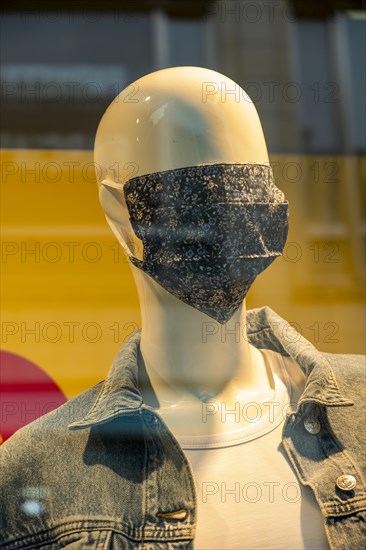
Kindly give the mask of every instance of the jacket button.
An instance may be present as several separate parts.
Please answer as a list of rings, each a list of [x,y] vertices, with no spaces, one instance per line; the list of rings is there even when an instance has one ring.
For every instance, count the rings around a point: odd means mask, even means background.
[[[356,481],[355,477],[351,475],[344,474],[340,476],[336,479],[336,484],[338,488],[344,491],[350,491],[354,489],[356,485]]]
[[[157,424],[158,422],[158,420],[156,416],[152,414],[146,414],[145,418],[149,425],[153,426]]]
[[[308,418],[307,417],[304,421],[304,426],[307,432],[311,434],[315,434],[319,433],[320,429],[320,425],[319,421],[314,419]]]

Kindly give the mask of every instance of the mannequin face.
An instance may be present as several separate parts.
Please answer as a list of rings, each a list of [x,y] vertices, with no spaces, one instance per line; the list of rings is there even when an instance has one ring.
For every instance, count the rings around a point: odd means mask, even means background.
[[[129,253],[131,263],[147,274],[172,295],[222,324],[227,322],[238,308],[256,277],[281,254],[287,237],[288,204],[283,194],[275,185],[271,168],[266,165],[252,164],[231,164],[222,163],[180,168],[136,177],[124,184],[123,192],[134,234],[143,241],[143,259],[137,258],[133,253]],[[114,194],[121,192],[114,190]]]

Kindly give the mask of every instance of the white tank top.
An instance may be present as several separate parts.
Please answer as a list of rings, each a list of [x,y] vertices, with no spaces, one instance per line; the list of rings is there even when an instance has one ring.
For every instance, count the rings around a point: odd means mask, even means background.
[[[195,480],[197,499],[197,529],[195,539],[195,549],[236,550],[278,550],[286,548],[293,550],[314,549],[330,549],[325,532],[322,514],[311,489],[299,483],[282,447],[282,431],[289,403],[296,403],[304,388],[305,377],[299,366],[293,359],[267,349],[260,349],[271,368],[275,382],[272,406],[268,405],[268,414],[262,413],[260,417],[255,407],[249,406],[241,412],[248,421],[243,428],[231,434],[200,436],[183,436],[175,435],[191,465]]]

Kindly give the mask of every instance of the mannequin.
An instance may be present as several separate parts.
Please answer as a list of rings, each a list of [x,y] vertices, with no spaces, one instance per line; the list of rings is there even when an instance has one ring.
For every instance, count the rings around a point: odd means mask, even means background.
[[[25,548],[183,548],[233,550],[363,548],[365,520],[362,447],[364,430],[363,357],[322,353],[268,306],[246,311],[244,297],[254,279],[282,250],[287,233],[287,202],[273,185],[263,133],[255,108],[242,89],[223,75],[196,67],[176,67],[147,75],[122,92],[107,110],[98,129],[95,145],[100,200],[111,228],[128,255],[140,299],[142,327],[128,337],[104,380],[19,431],[1,446],[2,494],[0,548]]]
[[[303,547],[303,530],[299,519],[301,506],[315,536],[310,543],[320,548],[328,548],[321,517],[312,493],[304,491],[304,499],[295,506],[284,497],[274,510],[271,498],[264,499],[255,509],[251,501],[241,502],[240,482],[253,481],[263,494],[270,480],[274,487],[298,486],[295,476],[279,451],[285,406],[295,406],[304,388],[305,378],[294,358],[252,345],[248,340],[246,330],[247,312],[245,298],[226,322],[219,321],[169,292],[151,276],[132,262],[131,267],[140,300],[142,329],[138,351],[139,391],[145,403],[154,408],[181,446],[194,473],[198,510],[197,548],[242,548],[245,533],[247,548],[277,548],[289,534],[292,545]],[[95,142],[95,160],[99,173],[99,198],[111,229],[130,258],[144,261],[142,234],[131,210],[130,181],[136,196],[156,193],[154,174],[174,170],[174,178],[178,169],[220,164],[269,166],[268,154],[259,117],[248,95],[232,80],[214,71],[197,67],[174,67],[146,75],[122,92],[108,108],[99,125]],[[175,211],[175,196],[166,174],[160,189],[164,196],[153,200]],[[179,184],[179,194],[186,185],[192,190],[195,178],[201,183],[188,194],[194,196],[208,180],[187,171]],[[152,219],[144,203],[136,208],[139,219]],[[255,408],[254,420],[245,412],[248,405]],[[186,195],[179,208],[190,209]],[[261,526],[263,516],[267,517],[267,533]],[[280,529],[276,527],[281,517],[287,517]],[[156,221],[153,231],[160,231],[161,223]],[[229,225],[229,241],[236,239]],[[186,235],[188,230],[178,224],[178,229]],[[236,211],[234,220],[245,215]],[[218,176],[219,185],[223,185],[224,177]],[[236,183],[231,179],[229,194]],[[157,247],[166,247],[164,239]],[[257,181],[250,183],[250,192]],[[230,261],[225,268],[231,269]]]
[[[98,129],[95,146],[95,161],[103,176],[100,180],[100,200],[110,226],[125,250],[129,248],[137,257],[142,258],[142,244],[132,230],[122,190],[124,184],[132,175],[136,176],[183,167],[217,163],[269,165],[268,155],[260,121],[255,108],[248,95],[233,81],[213,71],[196,67],[175,67],[151,73],[137,81],[121,93],[104,115]],[[241,427],[234,415],[226,415],[223,423],[220,408],[234,409],[236,403],[265,402],[273,397],[274,383],[272,373],[260,350],[248,343],[245,330],[246,310],[245,299],[229,321],[222,326],[207,316],[174,297],[145,273],[131,265],[140,301],[142,328],[139,362],[143,362],[150,383],[141,393],[148,404],[156,403],[158,411],[173,433],[198,435],[227,432]],[[207,398],[215,401],[215,414],[206,414],[203,422],[202,404]]]

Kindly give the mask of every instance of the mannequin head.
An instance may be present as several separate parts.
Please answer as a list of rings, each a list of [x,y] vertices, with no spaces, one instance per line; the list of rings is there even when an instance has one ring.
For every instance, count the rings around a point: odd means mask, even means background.
[[[142,77],[123,90],[109,106],[99,124],[95,142],[95,162],[97,166],[100,201],[112,230],[126,251],[128,246],[138,258],[142,259],[142,243],[135,235],[132,229],[122,191],[124,184],[132,177],[178,168],[213,163],[245,164],[250,163],[269,164],[266,146],[260,121],[254,105],[247,94],[234,81],[219,73],[205,68],[184,66],[160,70]]]
[[[112,230],[130,258],[141,305],[154,303],[161,312],[153,314],[166,316],[180,307],[179,317],[189,323],[193,308],[223,324],[244,306],[244,298],[254,280],[282,251],[287,230],[286,207],[282,192],[275,187],[259,116],[248,95],[232,80],[214,71],[197,67],[175,67],[152,73],[138,80],[121,92],[107,109],[98,127],[95,143],[95,159],[98,175],[100,201]]]

